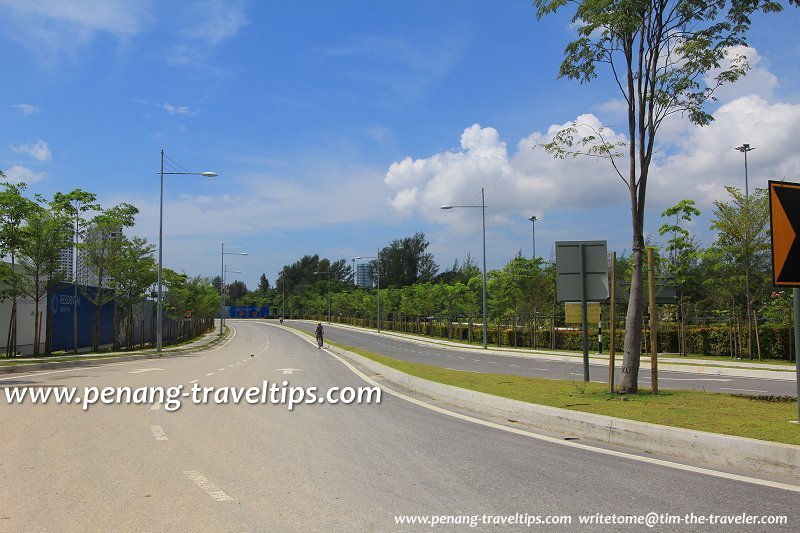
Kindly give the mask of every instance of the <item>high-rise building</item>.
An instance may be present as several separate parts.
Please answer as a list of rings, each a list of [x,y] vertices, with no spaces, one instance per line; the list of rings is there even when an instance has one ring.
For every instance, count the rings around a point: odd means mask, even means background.
[[[78,252],[77,264],[78,284],[88,286],[99,286],[98,273],[93,271],[86,262],[86,253]],[[84,241],[87,242],[98,239],[99,235],[95,226],[91,226],[87,229]],[[102,288],[113,288],[114,283],[114,279],[106,273],[104,273]],[[120,239],[122,236],[122,231],[117,232],[113,232],[109,235],[110,239]]]
[[[72,282],[74,273],[74,249],[71,245],[70,247],[61,249],[59,253],[59,257],[58,262],[60,267],[64,274],[63,277],[63,281],[68,282]]]
[[[372,263],[361,263],[356,266],[356,285],[361,288],[374,288],[376,284],[373,265]]]

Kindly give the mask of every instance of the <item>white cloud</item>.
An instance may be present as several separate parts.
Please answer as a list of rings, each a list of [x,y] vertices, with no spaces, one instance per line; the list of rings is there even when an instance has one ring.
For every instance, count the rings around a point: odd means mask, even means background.
[[[173,115],[185,115],[192,116],[196,113],[192,111],[186,106],[176,106],[168,103],[164,103],[156,106],[165,110],[168,114]]]
[[[18,165],[14,165],[4,172],[7,180],[13,183],[18,183],[23,182],[28,184],[43,180],[47,177],[47,173],[43,172],[36,172],[26,167]]]
[[[5,13],[9,35],[34,51],[44,63],[51,64],[62,54],[70,55],[79,48],[88,44],[99,34],[108,34],[122,41],[129,39],[138,33],[153,18],[150,14],[150,0],[83,0],[79,2],[67,2],[60,0],[38,0],[34,2],[26,0],[0,0],[0,12]]]
[[[239,31],[249,23],[242,0],[205,0],[187,7],[184,18],[187,22],[178,32],[181,41],[170,49],[166,56],[167,63],[174,66],[190,66],[198,68],[208,68],[207,61],[208,56],[213,49],[237,35]]]
[[[40,111],[40,108],[34,105],[22,103],[16,104],[10,106],[21,110],[22,114],[26,116],[41,112]]]
[[[36,143],[11,147],[15,152],[27,154],[39,161],[49,161],[52,159],[52,155],[49,149],[47,142],[38,139]]]
[[[768,100],[772,100],[775,90],[779,84],[778,78],[762,65],[763,59],[755,48],[743,46],[730,47],[726,52],[726,57],[722,64],[722,68],[729,68],[734,58],[743,58],[751,66],[745,77],[732,84],[724,85],[715,91],[714,96],[721,102],[730,101],[740,97],[756,95]],[[712,82],[712,78],[720,72],[716,70],[707,74],[705,81],[707,84]]]

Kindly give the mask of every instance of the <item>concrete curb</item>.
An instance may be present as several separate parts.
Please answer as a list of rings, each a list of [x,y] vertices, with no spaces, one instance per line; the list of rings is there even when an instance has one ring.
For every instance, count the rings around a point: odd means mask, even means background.
[[[410,390],[480,414],[517,421],[544,430],[665,455],[690,460],[700,461],[714,466],[742,468],[768,474],[787,475],[797,480],[800,473],[800,446],[790,445],[678,428],[574,411],[528,403],[430,381],[407,374],[354,353],[336,348],[328,348],[368,368],[394,383]]]
[[[658,369],[668,371],[703,374],[708,375],[736,377],[748,377],[787,381],[796,381],[796,372],[789,366],[784,370],[757,368],[744,368],[738,365],[724,366],[697,365],[687,364],[674,364],[659,361]],[[549,352],[528,352],[488,348],[480,352],[498,356],[568,362],[579,364],[581,360],[578,356],[557,354]],[[382,331],[381,335],[392,336],[421,345],[435,346],[441,348],[457,351],[474,351],[480,347],[474,346],[470,347],[442,340],[432,340],[413,335],[390,331]],[[334,324],[338,327],[379,335],[375,331],[345,324]],[[608,358],[590,357],[590,363],[608,365]],[[640,364],[640,369],[649,370],[650,366],[649,360],[643,357]],[[622,363],[621,356],[617,356],[615,368],[621,368]]]
[[[0,375],[20,373],[43,370],[55,370],[115,363],[138,360],[156,359],[179,356],[194,349],[207,347],[220,338],[216,332],[210,332],[200,339],[179,347],[166,349],[159,354],[153,349],[141,352],[132,352],[122,353],[118,356],[114,355],[93,358],[50,362],[42,362],[27,364],[23,363],[12,365],[0,366]]]

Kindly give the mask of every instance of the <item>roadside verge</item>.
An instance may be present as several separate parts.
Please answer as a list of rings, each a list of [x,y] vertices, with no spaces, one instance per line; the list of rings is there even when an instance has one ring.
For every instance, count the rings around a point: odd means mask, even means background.
[[[216,330],[212,331],[193,341],[179,346],[164,348],[160,354],[154,349],[126,352],[121,352],[98,355],[79,355],[70,360],[26,362],[20,361],[16,364],[0,366],[0,375],[5,374],[23,373],[31,371],[64,369],[87,366],[93,366],[130,361],[162,358],[179,356],[196,350],[200,348],[206,349],[215,346],[229,337],[230,330],[226,330],[224,336],[220,337]]]

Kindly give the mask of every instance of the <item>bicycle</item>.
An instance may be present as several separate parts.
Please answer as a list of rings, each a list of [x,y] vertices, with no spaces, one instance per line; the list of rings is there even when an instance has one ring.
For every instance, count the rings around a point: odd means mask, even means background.
[[[319,348],[321,349],[323,345],[323,335],[321,334],[317,334],[316,336],[318,347]]]

